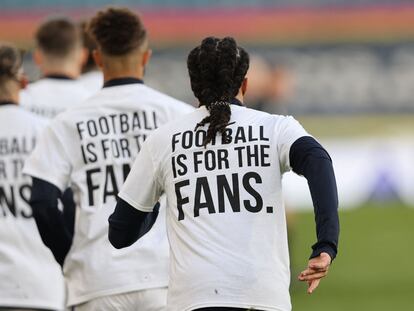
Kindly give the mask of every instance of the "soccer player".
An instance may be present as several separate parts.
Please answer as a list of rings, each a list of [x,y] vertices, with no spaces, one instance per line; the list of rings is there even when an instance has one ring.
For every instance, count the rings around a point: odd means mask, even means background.
[[[300,275],[300,280],[309,282],[309,294],[317,287],[321,278],[326,275],[331,261],[336,256],[339,226],[338,221],[336,184],[330,157],[320,144],[306,132],[298,122],[291,117],[273,115],[244,107],[243,98],[247,88],[246,72],[249,66],[249,55],[231,38],[218,39],[210,36],[189,53],[187,64],[193,91],[201,106],[192,113],[176,120],[154,132],[144,144],[128,177],[119,194],[120,199],[114,212],[110,217],[109,239],[115,247],[121,248],[140,238],[158,211],[153,206],[164,192],[168,200],[167,228],[171,250],[170,280],[167,308],[172,311],[207,310],[261,310],[286,311],[291,309],[289,290],[289,260],[284,206],[282,199],[281,179],[283,174],[291,169],[307,178],[316,212],[317,242],[314,246],[308,266]]]
[[[107,236],[108,232],[107,219],[114,209],[118,191],[129,171],[134,159],[139,152],[144,141],[157,127],[183,114],[193,111],[192,107],[150,88],[143,83],[144,69],[151,55],[146,30],[139,17],[129,10],[109,8],[98,13],[91,21],[90,30],[99,47],[94,53],[96,62],[104,72],[104,88],[80,106],[59,114],[46,129],[25,166],[25,172],[33,177],[33,189],[31,202],[43,241],[52,251],[63,268],[68,290],[68,306],[74,306],[76,311],[87,310],[129,310],[152,311],[165,310],[168,278],[168,245],[162,213],[151,231],[143,240],[126,250],[116,250],[109,242]],[[78,204],[73,242],[70,249],[70,234],[60,225],[63,221],[56,206],[60,194],[67,186],[71,182]]]
[[[82,40],[79,27],[73,22],[68,19],[62,18],[48,20],[39,26],[35,36],[36,42],[36,48],[33,55],[34,60],[41,72],[42,78],[35,82],[28,85],[21,95],[21,103],[23,107],[31,111],[46,117],[52,118],[62,111],[79,104],[84,100],[90,96],[90,92],[86,89],[78,79],[80,75],[82,65],[85,59],[85,54],[82,45]]]
[[[82,71],[80,78],[82,84],[92,95],[102,88],[103,84],[103,76],[102,72],[99,68],[95,62],[93,58],[93,52],[96,48],[96,44],[94,40],[88,30],[88,23],[84,21],[80,25],[82,32],[83,45],[85,52],[87,56],[85,63],[83,64]]]
[[[26,82],[21,69],[21,56],[18,50],[10,45],[0,43],[0,276],[0,310],[16,308],[23,310],[61,310],[63,306],[64,294],[64,284],[62,274],[49,249],[44,246],[38,232],[29,203],[31,187],[30,178],[22,176],[23,163],[33,148],[37,134],[45,125],[44,119],[24,110],[18,106],[20,89]]]

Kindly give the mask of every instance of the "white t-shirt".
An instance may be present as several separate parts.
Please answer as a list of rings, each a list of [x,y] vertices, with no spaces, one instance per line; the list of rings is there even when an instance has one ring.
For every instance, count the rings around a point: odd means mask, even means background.
[[[64,303],[64,284],[61,270],[50,251],[42,242],[32,215],[32,211],[28,202],[30,198],[31,182],[29,177],[22,175],[23,163],[30,153],[34,146],[36,137],[45,124],[45,120],[14,105],[0,106],[0,277],[0,307],[40,308],[47,309],[62,310]]]
[[[20,98],[21,106],[30,111],[48,118],[53,118],[58,114],[72,107],[81,103],[86,99],[91,96],[91,92],[86,89],[82,84],[81,80],[77,80],[53,78],[43,78],[28,85],[25,89],[21,91]]]
[[[68,305],[76,305],[98,297],[138,290],[167,286],[168,281],[168,244],[162,215],[148,235],[133,246],[120,250],[115,249],[108,241],[108,218],[113,211],[116,204],[116,196],[144,140],[157,127],[185,113],[192,111],[192,107],[156,91],[142,84],[129,84],[104,88],[81,105],[57,116],[46,129],[34,151],[25,166],[25,173],[52,183],[63,191],[70,181],[78,207],[73,244],[64,264],[64,273],[68,287]]]
[[[81,75],[79,79],[83,87],[88,91],[90,95],[93,95],[99,91],[103,86],[104,80],[102,72],[98,70],[94,70],[89,72],[88,72]]]
[[[171,248],[170,278],[168,300],[168,311],[184,311],[213,306],[249,308],[268,310],[286,311],[291,309],[289,290],[290,276],[286,226],[281,183],[282,174],[290,169],[289,153],[292,143],[302,136],[308,135],[299,123],[291,117],[277,116],[239,106],[231,105],[231,123],[227,130],[232,138],[231,144],[221,144],[221,136],[216,136],[216,142],[204,148],[202,144],[208,125],[194,132],[194,126],[209,114],[204,106],[184,118],[175,121],[157,130],[145,143],[119,195],[124,200],[139,210],[149,212],[161,194],[165,193],[167,198],[167,231]]]

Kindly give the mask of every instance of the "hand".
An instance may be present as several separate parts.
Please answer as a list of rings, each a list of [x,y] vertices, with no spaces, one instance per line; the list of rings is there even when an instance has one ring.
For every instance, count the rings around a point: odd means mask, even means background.
[[[308,263],[308,267],[303,271],[302,271],[298,277],[299,281],[307,281],[308,285],[308,291],[307,289],[308,294],[312,294],[313,291],[319,286],[320,280],[328,274],[329,267],[331,263],[331,258],[329,254],[322,252],[319,256],[314,258],[310,259]]]

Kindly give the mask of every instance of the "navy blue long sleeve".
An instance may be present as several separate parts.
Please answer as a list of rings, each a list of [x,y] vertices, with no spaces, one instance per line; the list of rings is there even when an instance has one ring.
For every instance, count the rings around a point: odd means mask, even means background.
[[[339,235],[338,199],[336,182],[331,158],[326,150],[312,137],[300,137],[291,147],[289,157],[291,166],[294,172],[305,177],[307,179],[313,203],[315,216],[317,238],[317,242],[312,247],[313,251],[310,258],[319,256],[320,253],[325,252],[329,254],[333,260],[336,257]]]
[[[30,202],[33,211],[33,215],[43,242],[52,252],[57,262],[62,265],[72,243],[72,235],[67,226],[67,222],[62,212],[58,208],[58,200],[62,198],[62,193],[56,186],[41,179],[33,178],[32,191]]]
[[[153,226],[158,216],[159,210],[159,203],[155,205],[153,212],[143,212],[136,209],[123,200],[119,199],[113,213],[108,219],[109,225],[108,237],[111,244],[118,249],[130,246],[147,233]]]
[[[74,200],[74,196],[73,192],[71,188],[67,188],[63,194],[62,193],[61,201],[63,205],[63,216],[65,223],[66,228],[68,229],[72,237],[74,233],[74,227],[76,211],[76,204]]]

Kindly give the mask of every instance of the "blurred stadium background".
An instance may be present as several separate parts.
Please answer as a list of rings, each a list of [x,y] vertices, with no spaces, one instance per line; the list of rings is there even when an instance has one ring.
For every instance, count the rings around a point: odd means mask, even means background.
[[[293,276],[292,291],[294,310],[414,310],[414,270],[413,266],[414,220],[414,109],[414,1],[348,0],[145,0],[141,1],[61,0],[0,0],[0,40],[13,42],[29,52],[25,58],[25,68],[31,80],[37,79],[39,75],[31,60],[32,36],[39,22],[50,16],[63,15],[79,20],[86,19],[102,6],[121,5],[136,9],[141,13],[149,31],[154,54],[145,82],[176,97],[195,104],[189,85],[185,62],[188,51],[207,35],[233,36],[248,49],[252,57],[249,94],[247,102],[249,106],[275,113],[292,114],[302,122],[309,131],[326,145],[333,158],[338,181],[341,209],[342,231],[339,257],[332,267],[332,273],[313,296],[305,295],[305,285],[295,281],[295,274],[305,265],[310,246],[315,237],[310,198],[306,183],[302,178],[290,174],[285,177],[286,201],[291,210],[291,243]]]

